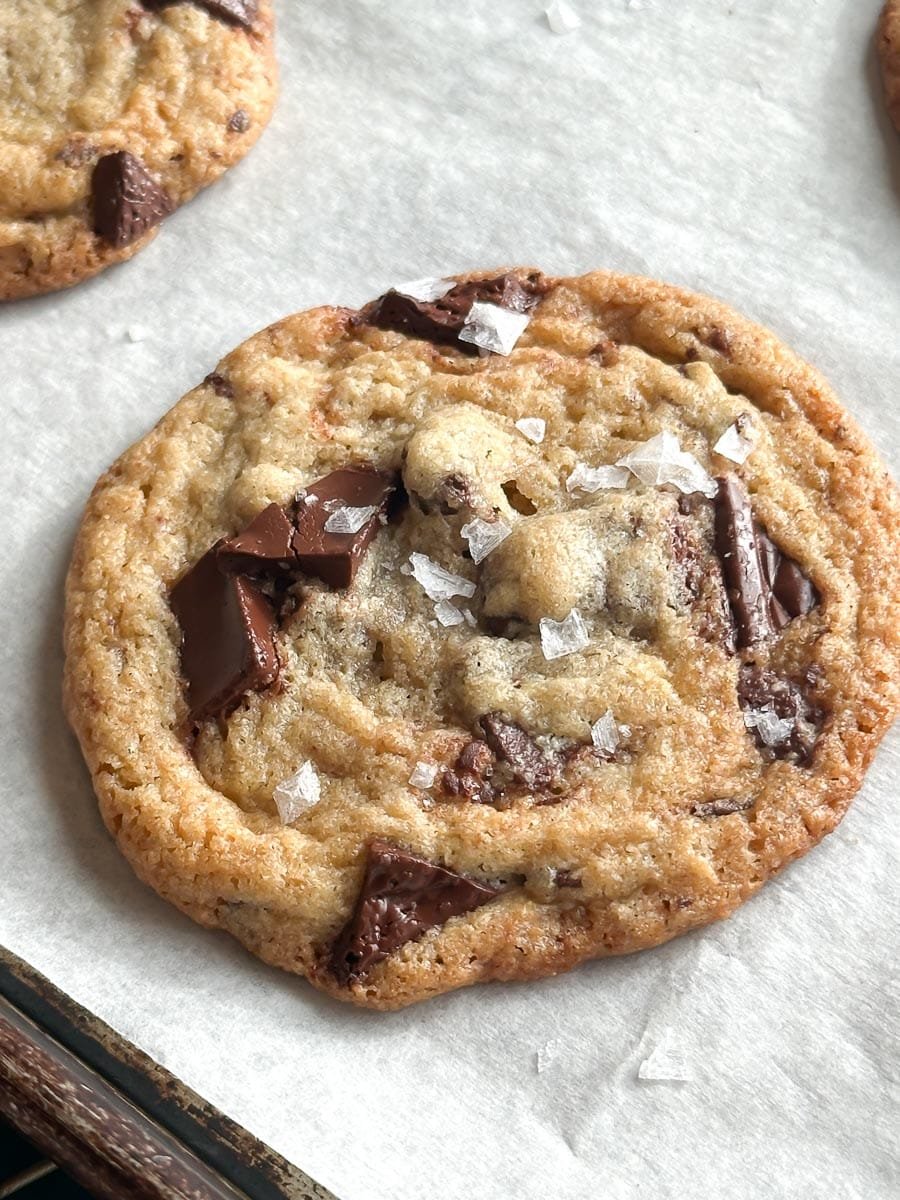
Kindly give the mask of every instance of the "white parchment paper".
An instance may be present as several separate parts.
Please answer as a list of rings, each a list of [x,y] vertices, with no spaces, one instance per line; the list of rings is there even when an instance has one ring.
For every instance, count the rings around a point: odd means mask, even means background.
[[[898,1195],[898,860],[897,781],[900,738],[889,736],[843,828],[726,923],[636,958],[594,964],[553,982],[466,990],[394,1016],[363,1013],[323,1000],[302,982],[258,964],[224,936],[199,930],[137,883],[105,834],[59,704],[61,582],[79,512],[97,474],[244,337],[288,312],[323,302],[359,303],[397,281],[454,270],[527,262],[561,274],[611,265],[715,293],[771,327],[823,370],[896,470],[900,459],[900,144],[883,115],[870,41],[880,0],[572,0],[584,24],[565,38],[549,33],[539,0],[282,0],[282,96],[274,123],[252,155],[222,182],[169,220],[156,242],[132,262],[68,293],[0,310],[3,725],[0,746],[0,940],[345,1200],[423,1200],[731,1197],[887,1198]]]

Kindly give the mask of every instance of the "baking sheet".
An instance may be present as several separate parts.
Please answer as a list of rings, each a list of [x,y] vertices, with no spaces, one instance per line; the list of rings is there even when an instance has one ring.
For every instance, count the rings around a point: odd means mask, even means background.
[[[880,0],[573,0],[584,25],[564,38],[549,33],[539,1],[285,0],[280,5],[281,100],[274,123],[247,162],[177,215],[140,257],[69,293],[0,309],[0,377],[3,383],[2,643],[4,690],[0,819],[0,940],[344,1200],[585,1197],[889,1197],[897,1194],[896,1120],[900,1070],[896,1034],[900,834],[895,814],[900,738],[889,736],[843,828],[727,922],[636,958],[593,964],[557,981],[467,990],[389,1017],[342,1008],[250,958],[224,935],[202,932],[139,885],[105,836],[59,703],[61,583],[79,511],[97,474],[245,336],[290,311],[324,302],[359,303],[400,279],[520,262],[561,273],[611,265],[713,292],[771,327],[824,371],[896,470],[900,461],[900,145],[881,111],[871,40]]]

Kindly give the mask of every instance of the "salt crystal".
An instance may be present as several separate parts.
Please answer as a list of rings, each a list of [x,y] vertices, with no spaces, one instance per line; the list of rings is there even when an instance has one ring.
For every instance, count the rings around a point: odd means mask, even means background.
[[[559,1040],[551,1040],[539,1048],[535,1055],[535,1064],[538,1075],[554,1065],[561,1058],[562,1047]]]
[[[452,280],[433,277],[428,277],[396,285],[394,290],[406,296],[421,302],[432,302],[442,298],[457,284]]]
[[[586,625],[578,609],[574,607],[561,623],[548,618],[540,618],[539,625],[542,651],[546,659],[551,660],[577,652],[587,646],[590,640]]]
[[[374,506],[363,506],[359,507],[345,506],[332,511],[324,525],[324,531],[329,533],[348,534],[355,534],[378,512],[378,508]]]
[[[630,473],[626,468],[618,466],[603,466],[592,468],[583,463],[578,462],[566,481],[566,488],[570,495],[578,491],[588,493],[593,493],[601,489],[622,488],[626,487]]]
[[[714,452],[739,465],[743,464],[756,447],[754,441],[742,435],[736,422],[727,428],[713,447]]]
[[[471,557],[474,563],[478,564],[502,543],[512,532],[511,527],[501,519],[489,522],[477,517],[461,527],[461,534],[467,540]]]
[[[565,0],[556,0],[544,10],[550,29],[556,34],[565,34],[572,31],[581,25],[581,20],[579,16]]]
[[[469,609],[463,609],[462,611],[465,622],[471,627],[476,627],[477,623],[476,619]]]
[[[611,711],[609,709],[592,725],[591,734],[593,745],[597,750],[610,755],[614,754],[620,743],[621,739],[629,737],[631,733],[630,727],[626,725],[617,725]]]
[[[505,355],[510,354],[530,321],[530,314],[517,312],[489,303],[476,301],[472,305],[467,315],[465,323],[458,336],[460,340],[498,354]]]
[[[320,780],[312,763],[306,760],[295,774],[280,782],[274,789],[273,796],[282,824],[288,825],[295,821],[302,813],[315,807],[320,802]]]
[[[536,444],[540,444],[544,440],[546,429],[546,423],[543,418],[527,417],[516,421],[515,426],[528,440]]]
[[[439,768],[434,764],[418,761],[415,766],[409,778],[409,782],[412,786],[423,789],[430,788],[434,783]]]
[[[409,555],[410,572],[426,593],[430,599],[436,602],[447,600],[457,595],[469,598],[474,595],[476,585],[462,577],[447,571],[424,554],[414,552]]]
[[[792,717],[779,718],[771,706],[758,709],[751,708],[744,711],[743,718],[746,727],[757,732],[764,745],[771,747],[784,745],[795,730],[796,722]]]
[[[675,1043],[670,1029],[664,1029],[656,1045],[648,1056],[640,1064],[638,1070],[638,1079],[649,1082],[671,1082],[678,1083],[690,1081],[691,1075],[686,1065],[682,1051]]]
[[[618,460],[616,465],[626,467],[646,485],[674,484],[682,493],[700,492],[710,498],[716,496],[717,486],[693,455],[682,450],[677,437],[667,431],[663,431]]]
[[[148,335],[148,331],[146,327],[137,324],[128,327],[126,332],[128,340],[133,343],[137,343],[146,339]]]
[[[437,620],[441,625],[446,627],[458,625],[464,622],[465,618],[462,612],[448,600],[441,600],[435,604],[434,610]]]

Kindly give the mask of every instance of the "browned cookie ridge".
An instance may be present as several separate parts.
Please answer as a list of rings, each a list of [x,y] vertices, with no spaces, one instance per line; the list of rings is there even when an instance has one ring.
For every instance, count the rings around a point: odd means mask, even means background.
[[[201,923],[227,929],[265,960],[302,974],[332,996],[377,1008],[395,1008],[478,980],[538,978],[599,955],[639,950],[725,915],[838,824],[898,706],[900,530],[896,489],[865,439],[820,377],[769,334],[718,302],[658,283],[601,272],[575,278],[498,271],[394,287],[356,313],[326,307],[287,318],[231,353],[98,483],[85,514],[66,588],[66,707],[84,749],[105,821],[140,876]]]
[[[31,0],[26,4],[10,4],[0,32],[0,55],[15,65],[0,102],[0,301],[64,288],[130,257],[149,242],[170,213],[246,155],[268,122],[276,94],[272,0],[111,0],[101,5],[92,0]]]

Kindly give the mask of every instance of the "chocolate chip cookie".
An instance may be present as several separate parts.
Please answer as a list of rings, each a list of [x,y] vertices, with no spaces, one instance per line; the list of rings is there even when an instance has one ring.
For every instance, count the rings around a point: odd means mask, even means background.
[[[885,90],[888,111],[896,127],[900,132],[900,0],[887,0],[881,16],[878,32],[878,48]]]
[[[325,307],[287,318],[240,346],[102,477],[89,501],[67,583],[65,696],[108,827],[142,879],[202,924],[227,929],[266,961],[302,974],[333,997],[391,1009],[479,980],[544,977],[596,956],[639,950],[726,915],[838,824],[898,706],[898,498],[893,482],[824,381],[766,331],[714,300],[646,280],[600,272],[572,279],[519,271],[401,284],[358,311]]]
[[[260,135],[270,116],[276,89],[271,0],[18,0],[0,9],[0,301],[64,288],[134,254],[154,237],[161,221],[242,158]]]

